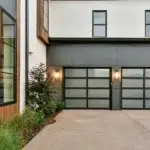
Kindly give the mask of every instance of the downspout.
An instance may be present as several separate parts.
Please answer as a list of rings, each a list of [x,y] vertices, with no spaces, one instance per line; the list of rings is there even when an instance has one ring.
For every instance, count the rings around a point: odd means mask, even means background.
[[[25,24],[25,101],[27,99],[28,93],[28,79],[29,65],[29,0],[25,0],[25,21],[26,19]]]

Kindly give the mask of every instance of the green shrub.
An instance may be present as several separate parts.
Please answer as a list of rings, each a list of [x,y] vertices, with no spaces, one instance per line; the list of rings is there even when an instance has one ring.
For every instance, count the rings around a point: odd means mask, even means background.
[[[30,71],[30,79],[28,85],[29,85],[28,92],[28,97],[26,101],[27,106],[34,110],[39,111],[45,112],[43,113],[46,115],[51,115],[55,113],[56,109],[57,97],[58,93],[58,89],[54,86],[52,82],[46,75],[47,71],[45,65],[43,64],[38,65],[40,66],[33,67]]]
[[[16,131],[12,129],[7,127],[8,126],[4,127],[6,126],[1,126],[0,129],[0,150],[21,150],[22,145],[21,141],[21,137],[19,133],[19,132]]]
[[[57,105],[56,112],[59,112],[63,110],[65,106],[65,103],[61,101],[57,101]]]
[[[17,132],[19,132],[22,138],[22,141],[23,145],[26,144],[29,139],[27,138],[31,138],[28,136],[31,135],[31,137],[33,132],[34,134],[34,130],[43,124],[45,118],[44,113],[40,112],[37,112],[30,110],[28,107],[23,114],[22,116],[17,116],[13,118],[13,119],[6,123],[6,126],[11,129],[12,129]]]

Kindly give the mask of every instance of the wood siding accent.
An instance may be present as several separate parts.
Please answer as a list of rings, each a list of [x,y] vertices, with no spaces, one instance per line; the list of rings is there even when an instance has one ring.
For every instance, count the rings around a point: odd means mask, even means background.
[[[37,36],[40,40],[46,44],[50,43],[49,42],[48,38],[49,36],[49,35],[48,31],[45,30],[44,25],[44,0],[37,0]]]
[[[5,106],[0,106],[0,121],[3,121],[9,119],[14,116],[14,115],[19,114],[20,110],[20,0],[16,0],[17,16],[17,103]]]

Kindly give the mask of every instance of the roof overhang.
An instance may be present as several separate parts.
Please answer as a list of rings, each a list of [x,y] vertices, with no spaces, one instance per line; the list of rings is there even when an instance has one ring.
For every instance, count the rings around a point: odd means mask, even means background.
[[[49,37],[49,43],[52,44],[150,44],[150,38],[71,38],[55,37]]]

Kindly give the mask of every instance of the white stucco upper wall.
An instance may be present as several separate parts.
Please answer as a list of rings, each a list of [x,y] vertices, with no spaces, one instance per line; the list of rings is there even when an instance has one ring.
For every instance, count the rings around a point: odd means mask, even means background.
[[[109,0],[107,1],[51,1],[50,6],[50,19],[49,23],[50,33],[49,33],[51,37],[92,37],[92,10],[107,10],[107,23],[108,21],[107,30],[107,37],[145,37],[145,10],[150,10],[150,0],[145,0],[115,1]]]
[[[29,52],[31,52],[34,54],[29,55],[29,69],[30,69],[34,66],[39,64],[42,63],[46,64],[46,46],[42,41],[37,38],[37,0],[30,0],[29,3]]]

